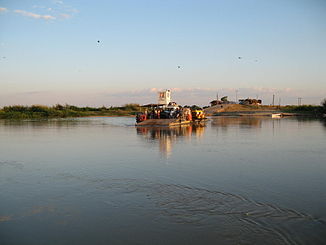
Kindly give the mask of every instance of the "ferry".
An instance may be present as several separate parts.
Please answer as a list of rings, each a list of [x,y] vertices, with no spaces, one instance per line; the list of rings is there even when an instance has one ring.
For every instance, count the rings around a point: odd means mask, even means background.
[[[174,126],[185,125],[189,124],[200,123],[207,121],[204,111],[200,109],[196,109],[192,110],[189,108],[180,106],[174,102],[170,102],[171,94],[171,90],[167,90],[163,92],[159,92],[159,97],[158,104],[153,104],[143,105],[144,111],[145,112],[141,112],[136,115],[136,126]]]

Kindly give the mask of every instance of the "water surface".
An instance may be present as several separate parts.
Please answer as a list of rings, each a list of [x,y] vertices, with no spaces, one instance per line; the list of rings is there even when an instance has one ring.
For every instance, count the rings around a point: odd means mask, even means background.
[[[203,244],[326,244],[326,123],[318,120],[289,118],[283,119],[218,117],[211,120],[204,126],[187,126],[171,128],[135,128],[133,118],[124,117],[116,118],[97,117],[43,121],[0,121],[0,244]]]

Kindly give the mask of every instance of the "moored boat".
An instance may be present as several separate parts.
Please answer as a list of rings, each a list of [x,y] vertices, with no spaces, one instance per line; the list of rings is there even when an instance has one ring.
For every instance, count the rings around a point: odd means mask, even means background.
[[[283,113],[273,113],[272,116],[272,118],[282,118],[284,116]]]

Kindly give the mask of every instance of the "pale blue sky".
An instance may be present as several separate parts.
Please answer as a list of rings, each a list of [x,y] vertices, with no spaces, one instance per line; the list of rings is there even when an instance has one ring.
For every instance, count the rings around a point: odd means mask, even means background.
[[[326,95],[326,0],[213,0],[164,0],[74,1],[32,0],[26,1],[0,0],[0,106],[11,104],[44,104],[67,103],[81,105],[119,105],[130,102],[147,103],[156,101],[156,90],[162,88],[173,88],[173,99],[182,104],[206,104],[215,97],[217,90],[234,100],[236,88],[239,92],[239,97],[261,97],[266,104],[271,103],[272,93],[281,98],[283,104],[296,103],[296,97],[303,97],[303,102],[318,104]]]

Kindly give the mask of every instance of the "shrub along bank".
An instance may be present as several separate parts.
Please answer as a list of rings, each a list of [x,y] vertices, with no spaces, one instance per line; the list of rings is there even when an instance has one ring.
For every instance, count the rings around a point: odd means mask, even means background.
[[[80,117],[89,116],[127,116],[134,115],[141,110],[140,105],[136,104],[127,104],[123,106],[119,107],[107,107],[103,106],[98,108],[90,107],[79,107],[71,105],[62,105],[58,104],[51,107],[41,105],[23,106],[22,105],[6,106],[0,109],[0,119],[30,119],[53,118]]]

